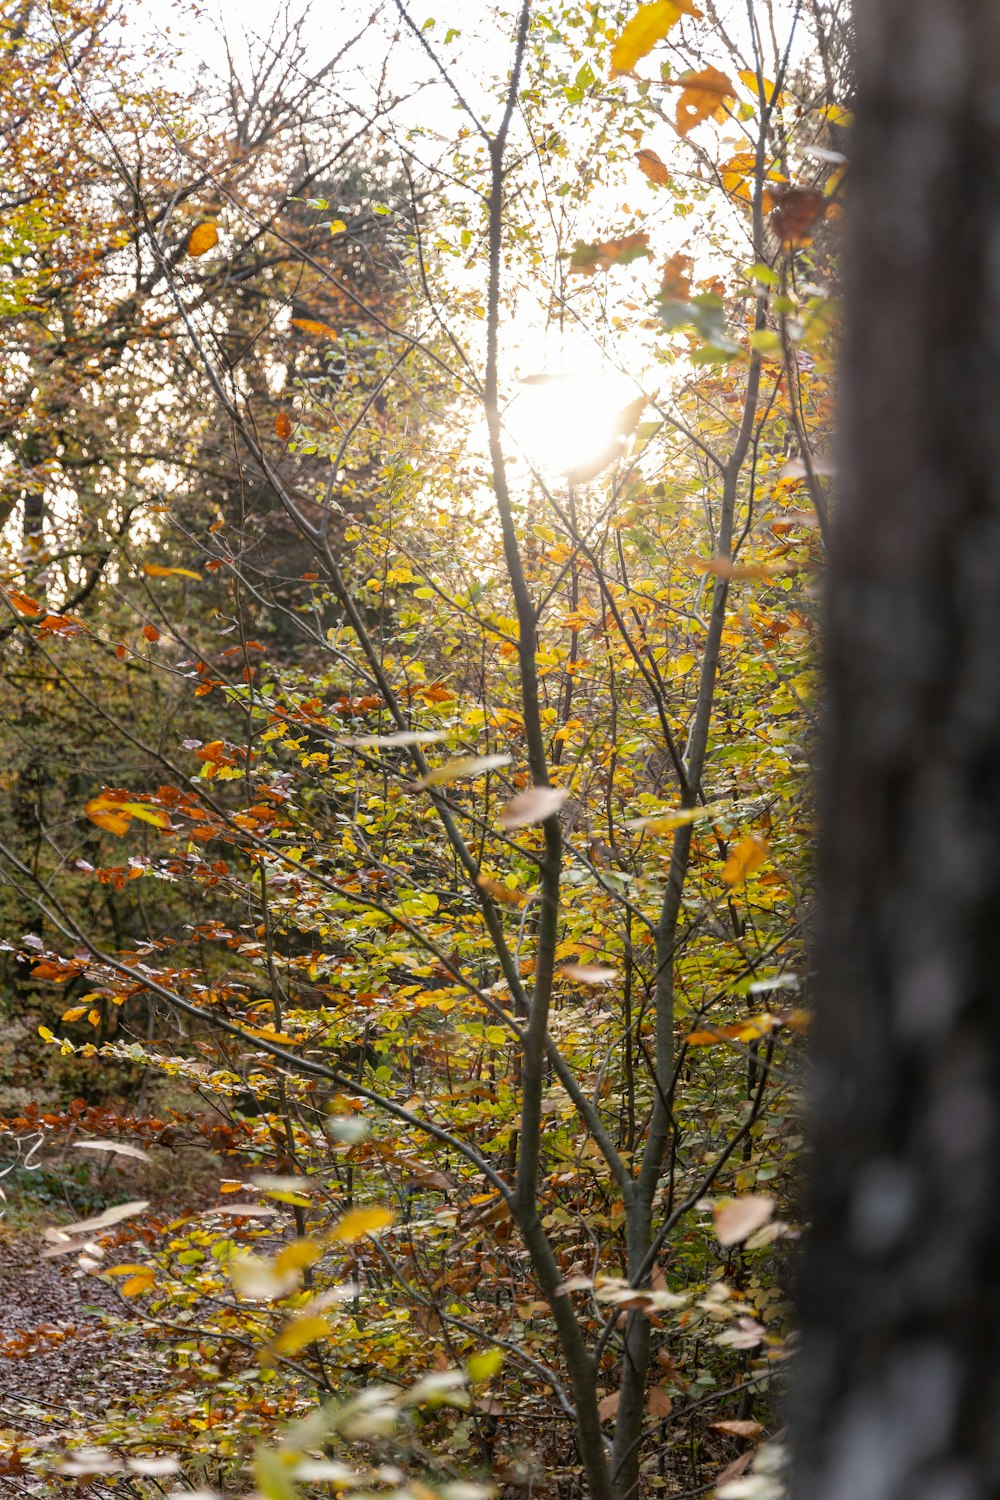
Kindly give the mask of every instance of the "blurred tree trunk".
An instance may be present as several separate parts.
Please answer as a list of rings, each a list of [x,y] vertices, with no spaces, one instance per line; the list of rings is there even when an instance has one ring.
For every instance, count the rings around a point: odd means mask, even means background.
[[[819,967],[813,1106],[813,1236],[805,1254],[800,1297],[804,1344],[795,1371],[795,1500],[965,1500],[1000,1495],[1000,5],[990,0],[865,0],[856,7],[859,89],[849,210],[842,427],[843,480],[829,599]]]

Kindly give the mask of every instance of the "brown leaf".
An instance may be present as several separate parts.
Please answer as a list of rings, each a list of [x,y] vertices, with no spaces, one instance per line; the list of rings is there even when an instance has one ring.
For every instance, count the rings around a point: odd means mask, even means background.
[[[739,1243],[768,1221],[774,1211],[775,1201],[772,1196],[764,1194],[750,1194],[729,1201],[714,1209],[715,1233],[720,1244],[726,1247]]]
[[[605,1421],[615,1416],[618,1409],[620,1398],[620,1391],[615,1391],[603,1397],[598,1406],[598,1414],[601,1421]]]
[[[816,188],[776,185],[770,192],[775,206],[769,216],[768,223],[773,233],[786,247],[799,246],[810,243],[810,230],[826,213],[828,202],[823,192]]]
[[[647,1399],[647,1411],[650,1416],[659,1419],[664,1419],[671,1415],[673,1408],[672,1400],[662,1386],[655,1386],[650,1389]]]
[[[660,293],[660,297],[668,300],[687,302],[691,295],[691,276],[693,269],[693,260],[690,255],[678,253],[668,259],[663,266]]]
[[[644,148],[636,153],[635,159],[640,169],[647,178],[655,184],[665,186],[669,185],[670,180],[668,168],[656,152],[648,148]]]
[[[741,1454],[721,1471],[716,1478],[715,1485],[719,1487],[728,1482],[742,1476],[752,1461],[755,1455],[755,1449],[749,1449]]]
[[[500,826],[507,831],[542,822],[547,818],[556,815],[565,801],[568,794],[564,788],[534,786],[516,796],[507,803],[499,815]]]
[[[763,1430],[762,1424],[753,1420],[731,1419],[717,1421],[709,1424],[711,1430],[738,1437],[749,1439],[755,1437]]]
[[[724,117],[727,103],[736,99],[735,87],[727,76],[711,65],[699,72],[687,75],[682,81],[682,91],[678,100],[676,112],[676,125],[679,133],[684,137],[699,124],[710,118]]]
[[[211,221],[205,221],[193,228],[188,237],[186,248],[189,255],[195,257],[203,255],[213,248],[218,243],[218,233],[216,224]]]

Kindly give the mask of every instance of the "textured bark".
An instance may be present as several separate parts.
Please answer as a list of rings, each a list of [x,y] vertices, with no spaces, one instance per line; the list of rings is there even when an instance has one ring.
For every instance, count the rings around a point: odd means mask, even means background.
[[[1000,1495],[1000,7],[995,0],[863,0],[857,5],[859,89],[846,266],[848,321],[842,420],[843,478],[830,587],[817,1022],[815,1037],[813,1235],[804,1260],[800,1297],[804,1341],[794,1376],[794,1492],[798,1500],[966,1500]]]

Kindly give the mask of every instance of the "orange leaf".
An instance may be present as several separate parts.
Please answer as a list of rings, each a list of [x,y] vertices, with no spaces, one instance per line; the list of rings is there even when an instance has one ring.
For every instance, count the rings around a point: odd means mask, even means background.
[[[684,137],[697,125],[710,118],[724,116],[726,104],[730,101],[735,101],[735,88],[727,76],[711,65],[699,72],[690,74],[682,80],[683,88],[677,104],[676,115],[676,125],[679,133]]]
[[[203,255],[213,248],[218,243],[218,232],[215,223],[211,221],[205,221],[195,227],[189,235],[186,248],[188,254],[195,257]]]
[[[289,439],[293,430],[291,421],[287,413],[282,411],[275,417],[274,428],[277,436],[283,441]]]
[[[42,607],[31,597],[18,590],[13,590],[7,595],[13,608],[19,613],[30,618],[43,613]]]
[[[144,563],[142,572],[151,577],[165,577],[178,576],[190,578],[200,581],[202,576],[189,569],[178,567],[168,567],[153,563]]]
[[[337,340],[339,336],[336,330],[324,322],[312,319],[291,319],[292,326],[304,332],[332,340]]]
[[[637,152],[635,159],[641,171],[653,184],[668,186],[670,179],[666,165],[655,151],[647,148]]]
[[[523,894],[487,876],[481,874],[476,877],[476,885],[489,894],[496,900],[508,905],[519,906],[523,905],[526,899]]]
[[[769,851],[769,844],[765,838],[755,835],[748,835],[731,851],[723,867],[722,877],[727,886],[734,887],[739,885],[765,861]]]
[[[152,642],[157,642],[160,638],[160,633],[152,624],[148,624],[143,627],[143,634],[147,641]]]
[[[605,1396],[600,1402],[598,1408],[598,1414],[601,1421],[607,1420],[616,1415],[618,1409],[620,1398],[620,1392],[616,1391]]]

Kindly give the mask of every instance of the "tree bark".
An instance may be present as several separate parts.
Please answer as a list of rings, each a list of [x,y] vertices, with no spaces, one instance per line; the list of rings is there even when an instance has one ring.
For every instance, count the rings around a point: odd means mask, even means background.
[[[830,581],[813,1104],[812,1232],[800,1277],[801,1346],[793,1386],[793,1492],[798,1500],[963,1500],[1000,1495],[1000,7],[995,0],[865,0],[857,6],[859,80],[845,266],[847,321],[841,420],[842,480]]]

